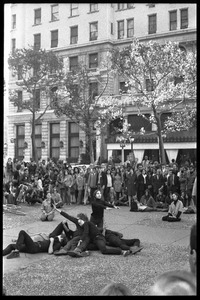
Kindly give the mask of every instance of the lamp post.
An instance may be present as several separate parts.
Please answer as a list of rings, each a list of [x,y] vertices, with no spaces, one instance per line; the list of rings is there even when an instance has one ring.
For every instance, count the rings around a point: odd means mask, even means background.
[[[120,146],[122,149],[122,166],[124,163],[124,148],[126,145],[126,140],[123,136],[119,136],[116,138],[117,139],[115,140],[120,142]]]

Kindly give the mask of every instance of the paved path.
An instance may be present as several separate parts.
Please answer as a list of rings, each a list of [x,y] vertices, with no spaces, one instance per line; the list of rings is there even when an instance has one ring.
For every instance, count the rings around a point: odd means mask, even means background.
[[[107,228],[123,233],[124,238],[138,238],[141,240],[141,244],[152,243],[168,245],[171,244],[178,246],[188,247],[189,243],[189,238],[191,225],[196,221],[196,215],[182,215],[182,222],[172,223],[161,221],[162,216],[166,214],[162,212],[130,212],[128,207],[120,207],[120,210],[114,209],[105,211],[105,220]],[[52,222],[43,222],[39,221],[10,229],[3,230],[3,248],[7,246],[11,241],[12,239],[16,239],[20,230],[26,230],[30,235],[41,232],[50,233],[63,218],[57,211],[55,218]],[[25,268],[29,265],[45,259],[50,259],[50,255],[46,253],[32,254],[20,253],[20,258],[12,259],[3,258],[3,274],[22,268]],[[86,213],[89,218],[91,211],[91,206],[76,206],[66,207],[63,209],[71,215],[75,216],[80,212]],[[76,228],[73,223],[69,222],[69,225],[72,230]],[[188,217],[190,222],[188,224]]]

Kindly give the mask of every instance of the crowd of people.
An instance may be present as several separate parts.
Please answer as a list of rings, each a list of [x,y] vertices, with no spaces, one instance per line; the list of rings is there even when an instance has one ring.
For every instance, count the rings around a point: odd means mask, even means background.
[[[121,205],[129,206],[131,211],[150,211],[159,210],[169,212],[161,220],[170,222],[179,221],[184,208],[196,207],[196,167],[192,164],[179,167],[175,162],[169,165],[161,166],[156,162],[152,163],[146,159],[139,164],[118,166],[101,164],[101,166],[90,164],[87,168],[84,164],[82,167],[67,165],[60,161],[56,163],[50,159],[48,161],[42,160],[38,165],[32,160],[28,163],[22,162],[13,162],[9,157],[8,162],[9,167],[4,170],[4,198],[5,203],[17,204],[24,201],[30,204],[41,203],[41,221],[53,221],[56,211],[77,226],[75,230],[70,229],[66,220],[58,224],[51,234],[43,233],[33,237],[29,236],[27,232],[21,230],[15,243],[10,244],[3,250],[3,254],[10,258],[20,257],[20,252],[34,253],[43,252],[56,255],[69,255],[73,257],[82,257],[89,256],[91,250],[98,250],[105,255],[121,255],[125,256],[140,252],[143,248],[138,237],[130,239],[124,239],[122,234],[105,227],[104,220],[104,209],[117,209]],[[82,212],[75,217],[68,214],[62,209],[64,205],[70,205],[74,203],[80,205],[90,204],[92,210],[90,219]],[[172,278],[176,277],[181,280],[179,275],[169,273],[158,279],[157,286],[150,291],[155,294],[163,283],[168,284]],[[190,242],[191,250],[191,271],[196,261],[196,246],[192,229]],[[188,293],[194,291],[193,286]]]
[[[123,165],[105,164],[98,165],[92,164],[72,167],[60,160],[56,162],[52,159],[42,160],[37,164],[32,158],[29,162],[19,161],[8,158],[4,171],[4,203],[14,204],[16,205],[20,202],[25,202],[29,204],[41,203],[47,198],[47,194],[49,193],[59,209],[64,205],[78,204],[92,204],[95,192],[98,188],[101,192],[102,198],[108,202],[117,206],[129,206],[132,211],[150,211],[163,209],[164,211],[168,211],[169,205],[173,202],[173,193],[178,193],[179,200],[182,202],[184,208],[189,208],[188,212],[196,206],[196,165],[187,161],[183,164],[179,166],[173,159],[169,165],[161,165],[156,161],[152,162],[145,156],[144,160],[140,163],[127,163]]]

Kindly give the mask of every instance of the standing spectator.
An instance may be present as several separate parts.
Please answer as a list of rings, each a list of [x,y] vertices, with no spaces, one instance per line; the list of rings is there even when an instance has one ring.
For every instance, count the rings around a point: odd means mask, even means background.
[[[82,170],[81,169],[76,178],[76,183],[78,191],[78,195],[77,202],[78,205],[82,204],[83,198],[83,193],[85,182],[84,171]]]
[[[155,199],[158,193],[158,191],[162,186],[164,189],[165,182],[164,175],[163,177],[162,171],[159,167],[156,171],[156,174],[154,175],[153,176],[152,182],[153,186],[153,198]]]
[[[65,192],[64,177],[63,170],[60,170],[57,176],[57,186],[58,192],[59,192],[62,199],[63,205],[65,202]]]
[[[41,206],[42,214],[40,217],[41,221],[52,221],[54,219],[55,213],[55,209],[53,205],[51,197],[51,193],[49,192],[48,191],[46,199],[43,201]]]
[[[34,175],[35,176],[36,171],[37,167],[36,163],[31,157],[30,162],[29,167],[28,165],[29,176]]]
[[[181,171],[177,174],[179,178],[180,194],[182,191],[186,192],[187,186],[187,173],[184,167],[183,167],[179,170]]]
[[[180,183],[179,178],[176,174],[176,172],[172,169],[169,170],[169,175],[167,179],[167,188],[168,192],[171,191],[172,191],[172,193],[176,192],[179,193],[180,191]]]
[[[64,172],[64,177],[65,193],[65,203],[69,205],[71,205],[71,187],[73,183],[73,178],[68,169],[67,168]]]
[[[78,174],[79,176],[80,169],[78,167],[74,167],[73,171],[74,173],[74,177],[75,185],[74,183],[75,195],[75,201],[77,204],[78,200],[78,190],[77,181],[76,181]]]
[[[137,185],[136,187],[137,181],[137,177],[136,173],[132,167],[131,166],[130,171],[126,176],[127,181],[126,182],[128,198],[129,204],[129,208],[131,205],[131,201],[134,195],[135,196],[137,192]]]
[[[14,168],[12,160],[13,159],[9,157],[7,160],[6,165],[6,173],[5,171],[6,182],[12,181],[13,177]]]
[[[142,197],[144,195],[146,188],[146,171],[144,168],[141,173],[141,174],[138,175],[137,180],[137,198],[140,203],[141,196]]]
[[[145,155],[143,162],[142,160],[142,165],[145,170],[147,171],[147,170],[149,166],[150,162],[147,155]]]
[[[61,208],[63,205],[62,199],[59,193],[58,192],[56,186],[55,188],[54,186],[53,191],[51,194],[51,198],[53,201],[56,207],[57,208]]]
[[[188,175],[187,180],[187,189],[186,193],[187,191],[188,201],[188,205],[189,207],[192,197],[192,193],[193,185],[195,180],[196,174],[195,170],[193,166],[190,166]]]
[[[122,196],[122,179],[123,181],[121,174],[120,168],[116,168],[115,174],[113,180],[113,184],[114,190],[116,194],[116,201],[118,201],[120,196]]]
[[[196,207],[197,193],[197,177],[196,175],[194,182],[192,192],[192,197],[195,207]]]
[[[88,167],[85,172],[84,175],[85,182],[84,189],[84,200],[83,198],[84,205],[88,204],[86,203],[91,201],[88,200],[89,196],[88,185],[88,181],[90,170],[90,168]]]
[[[113,187],[113,177],[112,177],[110,168],[108,168],[106,172],[105,180],[104,185],[105,186],[104,193],[104,198],[108,203],[110,200],[110,188]]]
[[[94,192],[97,188],[98,180],[98,173],[95,166],[93,166],[89,174],[88,181],[88,189],[90,197],[90,200],[92,204]]]
[[[146,188],[148,188],[151,195],[153,195],[153,182],[152,184],[153,180],[152,171],[150,168],[148,169],[146,175],[147,173],[146,180]]]

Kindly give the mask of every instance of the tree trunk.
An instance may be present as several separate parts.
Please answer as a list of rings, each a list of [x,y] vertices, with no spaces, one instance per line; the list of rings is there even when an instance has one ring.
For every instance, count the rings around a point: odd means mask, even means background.
[[[32,142],[32,156],[37,165],[38,165],[38,158],[36,146],[35,141],[35,113],[33,113],[32,124],[32,136],[31,134]]]
[[[159,151],[160,163],[162,164],[166,164],[165,152],[164,147],[163,139],[161,131],[161,123],[160,116],[157,115],[157,131],[159,146]]]

